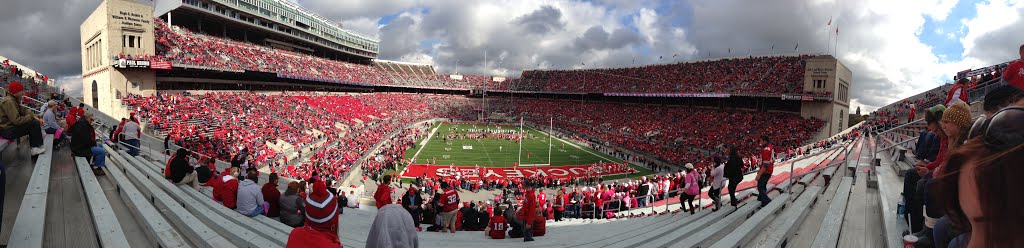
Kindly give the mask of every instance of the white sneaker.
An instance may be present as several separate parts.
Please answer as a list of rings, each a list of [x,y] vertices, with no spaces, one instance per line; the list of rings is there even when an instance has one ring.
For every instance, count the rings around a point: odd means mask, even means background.
[[[35,147],[31,149],[31,155],[34,156],[44,153],[46,150],[46,149],[39,147]]]

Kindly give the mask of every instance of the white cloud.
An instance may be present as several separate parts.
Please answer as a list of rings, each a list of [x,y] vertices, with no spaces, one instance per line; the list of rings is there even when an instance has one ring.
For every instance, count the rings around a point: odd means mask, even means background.
[[[977,14],[975,18],[962,21],[963,27],[968,31],[960,40],[964,48],[963,57],[977,60],[985,64],[993,64],[1007,61],[1018,58],[1015,50],[1023,41],[1020,35],[1020,30],[1024,30],[1024,22],[1021,18],[1024,13],[1024,3],[1016,1],[994,0],[985,3],[976,3]]]
[[[83,85],[82,78],[79,74],[78,76],[72,76],[62,77],[55,80],[55,85],[60,89],[64,90],[65,94],[72,97],[79,97],[83,96],[83,91],[82,93]]]

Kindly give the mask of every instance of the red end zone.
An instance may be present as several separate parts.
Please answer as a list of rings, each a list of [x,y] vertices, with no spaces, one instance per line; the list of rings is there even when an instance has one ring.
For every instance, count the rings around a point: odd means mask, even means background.
[[[450,177],[455,176],[455,171],[461,171],[464,176],[470,179],[477,179],[484,177],[491,179],[535,177],[552,177],[562,179],[601,175],[606,176],[635,172],[635,170],[624,165],[620,164],[597,164],[565,166],[550,166],[528,167],[524,166],[514,167],[479,167],[479,172],[475,166],[450,166],[415,164],[411,164],[403,172],[401,176],[404,178],[414,178],[425,174],[427,178]]]

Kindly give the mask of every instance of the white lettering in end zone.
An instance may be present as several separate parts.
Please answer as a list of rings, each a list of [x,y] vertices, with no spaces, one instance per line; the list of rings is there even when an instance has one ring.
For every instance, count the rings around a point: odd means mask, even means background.
[[[463,144],[462,149],[467,150],[471,150],[474,148],[470,145],[464,145]]]

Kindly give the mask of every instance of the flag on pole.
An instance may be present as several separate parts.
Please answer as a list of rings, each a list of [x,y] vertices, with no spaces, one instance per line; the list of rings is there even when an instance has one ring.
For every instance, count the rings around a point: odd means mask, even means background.
[[[838,37],[839,34],[839,27],[837,23],[837,27],[835,32]]]

